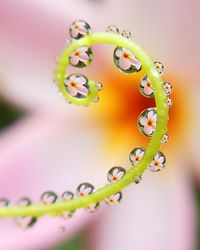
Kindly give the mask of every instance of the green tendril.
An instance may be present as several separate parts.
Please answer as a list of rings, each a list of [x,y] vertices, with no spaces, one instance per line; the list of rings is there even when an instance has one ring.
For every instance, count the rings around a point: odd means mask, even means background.
[[[71,97],[67,92],[64,83],[64,79],[69,75],[65,72],[69,62],[70,54],[77,48],[83,46],[90,46],[97,43],[111,44],[117,47],[124,47],[134,54],[141,63],[144,71],[151,81],[154,92],[157,114],[157,123],[156,130],[151,139],[146,150],[143,159],[135,166],[130,168],[126,173],[123,178],[102,188],[87,196],[79,198],[76,198],[70,201],[60,201],[60,202],[48,205],[35,204],[25,207],[13,206],[0,208],[0,217],[7,217],[30,216],[39,217],[45,215],[56,216],[65,211],[71,211],[87,207],[91,204],[95,204],[120,191],[129,185],[145,171],[152,160],[159,150],[161,143],[161,139],[167,130],[168,116],[168,108],[166,104],[166,95],[162,86],[163,82],[158,72],[157,71],[153,62],[145,52],[137,44],[130,40],[125,38],[118,34],[106,32],[100,33],[91,33],[80,39],[72,42],[69,46],[65,48],[59,59],[54,75],[55,78],[58,84],[59,89],[67,101],[80,105],[86,105],[93,101],[97,95],[98,90],[96,85],[93,81],[89,80],[90,94],[85,98],[80,99]]]

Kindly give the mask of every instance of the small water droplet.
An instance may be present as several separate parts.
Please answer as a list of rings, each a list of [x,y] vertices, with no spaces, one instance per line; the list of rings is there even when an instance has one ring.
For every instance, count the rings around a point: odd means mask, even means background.
[[[142,178],[143,177],[139,176],[135,179],[135,184],[138,184],[142,182]]]
[[[63,191],[62,198],[63,201],[68,201],[73,199],[74,197],[74,193],[70,191],[65,191],[64,193]]]
[[[122,179],[126,172],[127,171],[123,168],[118,166],[117,167],[113,167],[108,171],[107,178],[109,182],[115,182],[121,179]]]
[[[168,82],[164,82],[163,85],[164,90],[166,94],[166,95],[170,95],[171,94],[173,89],[172,85]]]
[[[130,74],[138,72],[142,69],[142,65],[141,64],[138,60],[130,51],[125,48],[121,47],[117,47],[114,51],[113,55],[113,59],[115,64],[117,67],[121,72]]]
[[[139,131],[143,134],[148,137],[151,137],[155,131],[156,130],[157,116],[156,108],[149,108],[140,113],[138,120],[138,125]]]
[[[161,140],[162,145],[163,144],[168,142],[169,140],[169,135],[168,134],[164,134],[163,138]]]
[[[99,96],[96,96],[94,100],[94,103],[98,103],[99,101]]]
[[[106,30],[106,32],[119,33],[119,30],[117,26],[115,25],[109,25]]]
[[[157,70],[160,75],[162,76],[164,72],[164,67],[162,63],[157,61],[154,62],[154,63]]]
[[[126,30],[122,31],[122,36],[128,39],[132,38],[131,37],[131,32],[129,30]]]
[[[96,212],[99,207],[100,204],[98,203],[94,204],[91,204],[87,207],[85,209],[86,212],[92,213]]]
[[[173,100],[172,99],[168,97],[167,100],[167,106],[170,107],[173,105]]]
[[[57,196],[54,192],[50,191],[48,191],[44,192],[41,196],[41,202],[46,205],[51,204],[56,202],[57,198]]]
[[[71,37],[74,39],[79,39],[87,35],[91,32],[91,28],[89,24],[86,22],[82,20],[76,20],[78,21],[74,21],[70,27],[70,28],[69,32]]]
[[[101,91],[103,88],[103,84],[101,82],[97,82],[97,84],[96,84],[99,91]]]
[[[119,193],[116,193],[112,195],[105,199],[105,203],[108,205],[112,205],[116,203],[121,201],[122,197],[122,193],[121,192],[117,192]]]
[[[8,206],[10,202],[9,201],[7,198],[0,198],[0,207],[4,207]]]

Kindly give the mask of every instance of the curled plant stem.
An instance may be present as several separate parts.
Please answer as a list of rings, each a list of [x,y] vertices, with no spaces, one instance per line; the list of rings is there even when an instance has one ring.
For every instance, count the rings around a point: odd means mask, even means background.
[[[144,71],[151,81],[154,92],[157,112],[157,123],[156,130],[151,139],[145,152],[144,156],[137,166],[131,167],[126,173],[123,178],[113,183],[109,184],[104,187],[85,197],[80,198],[76,198],[70,201],[64,201],[48,205],[34,204],[24,208],[15,206],[0,208],[0,217],[6,217],[29,216],[39,217],[47,214],[52,216],[56,216],[67,210],[70,211],[89,206],[90,205],[101,201],[113,194],[117,193],[130,184],[146,170],[149,164],[157,153],[161,145],[161,139],[167,130],[168,116],[168,108],[166,104],[166,95],[162,86],[163,82],[152,61],[149,57],[137,44],[130,40],[125,38],[118,34],[106,32],[100,33],[92,33],[76,41],[72,42],[69,46],[65,48],[59,59],[57,67],[54,73],[54,76],[58,83],[58,87],[66,99],[70,102],[70,97],[66,90],[64,83],[64,80],[67,75],[66,72],[66,67],[68,66],[70,54],[78,47],[85,46],[90,46],[97,43],[111,44],[117,47],[118,46],[125,47],[136,56],[141,63]],[[77,100],[73,100],[73,102],[80,105],[84,105],[92,101],[96,95],[97,91],[95,84],[91,81],[90,90],[92,94],[87,97],[84,101]]]

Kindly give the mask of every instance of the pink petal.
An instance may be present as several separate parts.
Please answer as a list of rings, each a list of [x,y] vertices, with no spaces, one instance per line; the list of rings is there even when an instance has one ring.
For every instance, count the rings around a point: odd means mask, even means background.
[[[124,70],[128,70],[131,66],[131,61],[130,60],[123,57],[120,57],[119,60],[119,64],[120,68]]]
[[[86,87],[82,86],[78,86],[77,89],[77,91],[81,94],[86,96],[87,95],[89,91]]]
[[[72,37],[77,37],[77,36],[79,33],[77,29],[76,28],[72,28],[71,31]]]
[[[144,126],[144,131],[147,135],[151,135],[153,131],[153,128],[149,126]]]
[[[141,117],[139,120],[140,124],[144,126],[146,126],[148,119],[145,117]]]
[[[122,49],[120,48],[115,51],[115,55],[120,58],[123,54]]]
[[[71,56],[70,60],[71,64],[75,65],[78,64],[79,60],[79,57],[77,56]]]
[[[77,89],[75,88],[70,85],[68,85],[67,89],[70,95],[72,96],[76,96],[77,94]]]
[[[77,77],[76,82],[77,83],[80,85],[84,85],[86,83],[86,79],[84,77],[80,76],[81,77]]]
[[[144,93],[147,95],[150,95],[153,91],[150,87],[146,87],[145,85],[144,89]]]
[[[89,61],[89,57],[87,53],[81,53],[80,57],[79,58],[80,61],[85,62]]]
[[[148,116],[147,114],[148,119],[152,119],[152,116],[155,114],[153,113],[155,112],[152,111],[148,112]]]

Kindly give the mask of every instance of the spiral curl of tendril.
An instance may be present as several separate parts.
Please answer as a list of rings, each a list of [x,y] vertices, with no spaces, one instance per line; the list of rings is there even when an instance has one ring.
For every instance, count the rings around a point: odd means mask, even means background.
[[[92,204],[96,204],[104,200],[110,196],[119,192],[124,188],[138,179],[147,168],[152,160],[158,152],[161,145],[162,138],[167,133],[168,113],[169,107],[166,105],[167,97],[163,87],[163,81],[156,68],[154,63],[143,49],[137,44],[131,40],[116,33],[108,32],[101,32],[99,33],[92,32],[77,40],[72,40],[70,44],[66,47],[65,47],[58,60],[56,70],[55,68],[54,77],[57,82],[59,90],[67,101],[79,105],[88,105],[89,103],[94,101],[98,94],[98,88],[95,82],[89,79],[88,83],[90,94],[85,98],[74,98],[67,93],[64,81],[67,76],[66,69],[69,64],[69,58],[72,52],[77,48],[83,46],[87,46],[89,47],[94,44],[109,44],[118,47],[122,47],[127,49],[136,56],[137,59],[141,62],[143,70],[150,80],[153,88],[157,114],[157,122],[156,129],[141,160],[136,166],[132,167],[124,174],[123,178],[120,179],[103,187],[84,197],[78,197],[68,201],[60,201],[56,203],[46,205],[44,204],[33,204],[26,207],[15,206],[1,207],[0,210],[0,217],[11,217],[28,216],[39,217],[45,215],[56,216],[60,215],[65,211],[74,211],[80,208],[86,208]]]

